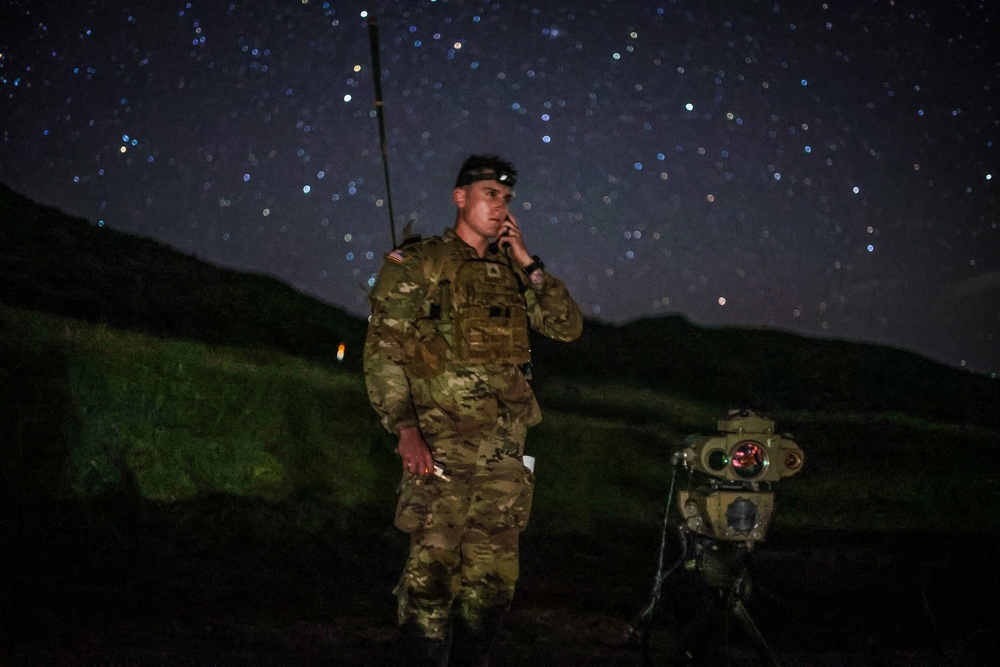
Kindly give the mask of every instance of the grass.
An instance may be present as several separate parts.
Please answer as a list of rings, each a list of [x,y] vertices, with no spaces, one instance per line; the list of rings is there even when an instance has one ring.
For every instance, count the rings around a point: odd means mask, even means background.
[[[309,491],[329,502],[346,506],[373,502],[384,489],[380,469],[370,454],[384,444],[370,415],[360,375],[266,350],[248,350],[169,340],[56,318],[6,310],[2,321],[13,361],[3,369],[9,380],[20,382],[28,391],[11,391],[4,399],[18,407],[19,418],[9,427],[8,455],[18,452],[18,468],[29,474],[54,447],[65,455],[66,472],[59,492],[86,498],[132,488],[139,496],[153,501],[174,502],[215,493],[278,502]],[[48,470],[29,481],[51,487]]]
[[[389,529],[398,471],[391,438],[383,432],[367,402],[362,375],[343,367],[258,348],[238,348],[166,339],[58,317],[0,307],[0,400],[11,409],[0,421],[0,455],[15,495],[45,494],[67,500],[118,497],[201,511],[211,498],[290,509],[291,521],[306,534],[318,534],[334,522],[369,521],[364,530]],[[998,451],[998,431],[982,426],[965,428],[893,413],[871,415],[798,411],[771,415],[781,431],[791,431],[807,457],[803,473],[775,485],[778,509],[773,530],[940,531],[995,532],[1000,524],[996,500],[997,473],[987,464]],[[537,384],[546,419],[529,434],[528,452],[537,457],[533,531],[546,534],[596,534],[605,527],[658,529],[671,473],[670,455],[689,433],[713,434],[716,420],[730,407],[630,386],[545,378]],[[278,515],[264,510],[254,517],[255,526]],[[210,532],[213,528],[188,520],[186,525]]]

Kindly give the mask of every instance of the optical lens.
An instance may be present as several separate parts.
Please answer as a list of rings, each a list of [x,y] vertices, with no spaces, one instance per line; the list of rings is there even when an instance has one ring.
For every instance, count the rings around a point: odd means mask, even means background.
[[[733,452],[731,464],[736,475],[744,479],[752,479],[757,477],[763,472],[767,462],[766,453],[762,445],[753,441],[747,441],[737,446]]]
[[[713,470],[718,471],[723,471],[730,461],[724,450],[719,449],[715,449],[709,452],[707,459],[708,466]]]

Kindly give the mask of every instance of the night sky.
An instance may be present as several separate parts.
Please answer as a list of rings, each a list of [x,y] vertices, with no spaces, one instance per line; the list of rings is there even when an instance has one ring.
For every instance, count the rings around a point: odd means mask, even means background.
[[[238,0],[149,0],[145,2],[6,0],[0,9],[0,180],[27,196],[105,226],[156,238],[213,263],[271,275],[357,315],[367,315],[366,294],[391,243],[365,9],[378,16],[393,206],[399,231],[410,220],[421,235],[436,234],[455,220],[450,194],[459,163],[471,152],[499,152],[521,171],[513,212],[520,220],[529,246],[570,289],[589,317],[615,323],[679,312],[699,324],[762,326],[819,336],[885,343],[980,372],[1000,372],[1000,159],[1000,54],[995,45],[1000,9],[996,2],[679,0],[486,2],[469,0],[350,2]]]

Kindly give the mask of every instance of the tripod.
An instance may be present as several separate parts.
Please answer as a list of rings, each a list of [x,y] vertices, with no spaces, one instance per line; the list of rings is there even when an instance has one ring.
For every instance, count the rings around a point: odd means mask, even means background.
[[[791,438],[775,435],[774,422],[749,410],[730,410],[718,423],[719,436],[689,436],[671,457],[672,468],[662,529],[658,567],[649,603],[626,634],[626,642],[639,637],[646,666],[654,665],[653,618],[664,609],[658,607],[664,582],[681,583],[669,598],[673,612],[661,635],[667,639],[665,654],[671,657],[670,664],[707,665],[730,665],[735,627],[743,631],[758,659],[752,662],[739,661],[735,664],[778,666],[777,661],[745,605],[750,592],[750,558],[754,545],[764,539],[774,508],[773,483],[800,472],[804,460],[802,451]],[[668,531],[673,525],[680,539],[680,554],[670,567],[664,568]],[[687,472],[687,486],[673,495],[679,470]],[[671,507],[676,507],[680,514],[677,524],[670,521]]]
[[[654,598],[630,634],[639,638],[644,666],[671,665],[711,666],[734,665],[765,665],[779,667],[779,663],[753,619],[746,605],[751,592],[750,574],[751,544],[739,542],[723,542],[679,528],[683,553],[658,583],[670,583],[669,610],[659,604],[659,591],[654,588]]]

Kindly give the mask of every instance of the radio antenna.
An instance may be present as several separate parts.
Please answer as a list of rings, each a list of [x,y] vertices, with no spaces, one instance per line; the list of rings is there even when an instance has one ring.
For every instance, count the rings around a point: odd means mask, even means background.
[[[386,186],[386,195],[393,249],[397,246],[395,225],[391,193],[390,174],[388,159],[388,147],[383,110],[383,96],[381,78],[379,35],[378,23],[374,13],[369,13],[367,20],[373,68],[373,77],[375,89],[375,103],[376,115],[378,123],[382,161]]]

